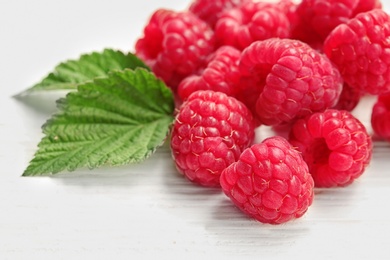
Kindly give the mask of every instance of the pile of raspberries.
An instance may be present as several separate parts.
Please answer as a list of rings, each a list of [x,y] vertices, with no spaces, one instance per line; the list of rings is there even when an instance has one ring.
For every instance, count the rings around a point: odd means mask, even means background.
[[[361,122],[350,113],[364,96],[374,96],[378,99],[372,110],[371,124],[376,136],[390,142],[390,16],[382,10],[380,0],[304,0],[300,2],[284,0],[270,2],[258,0],[193,0],[185,11],[160,9],[154,12],[145,27],[143,34],[135,43],[135,52],[172,91],[176,98],[176,118],[171,130],[170,145],[177,170],[193,183],[208,187],[220,187],[237,207],[252,218],[264,223],[279,224],[302,216],[313,202],[315,187],[345,187],[361,176],[371,161],[373,148],[372,137]],[[269,125],[273,129],[286,129],[285,138],[275,131],[275,135],[255,144],[256,129]]]

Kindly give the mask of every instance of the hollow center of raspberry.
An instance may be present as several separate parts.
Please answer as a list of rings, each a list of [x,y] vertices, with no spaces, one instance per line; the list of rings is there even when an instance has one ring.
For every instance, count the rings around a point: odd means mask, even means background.
[[[252,76],[254,79],[256,87],[259,93],[262,93],[265,85],[266,85],[266,79],[269,74],[271,71],[272,67],[268,64],[257,64],[254,68],[253,67]]]
[[[327,164],[328,162],[329,156],[331,152],[331,151],[328,147],[324,139],[322,138],[317,138],[319,139],[315,139],[312,145],[308,151],[308,155],[311,155],[311,162],[314,164]]]

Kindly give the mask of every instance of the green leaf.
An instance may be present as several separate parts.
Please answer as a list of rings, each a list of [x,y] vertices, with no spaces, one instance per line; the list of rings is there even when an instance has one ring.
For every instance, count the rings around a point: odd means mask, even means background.
[[[78,84],[82,84],[97,77],[103,77],[107,76],[109,72],[114,70],[133,69],[140,67],[148,69],[146,65],[132,53],[125,54],[120,51],[109,49],[105,49],[102,53],[94,52],[90,54],[84,54],[77,60],[69,60],[60,64],[48,75],[40,82],[31,87],[28,91],[43,90],[76,89]]]
[[[95,168],[104,165],[121,165],[140,162],[150,156],[166,139],[173,120],[174,101],[172,93],[168,87],[150,72],[144,69],[139,69],[110,72],[107,78],[99,78],[79,86],[77,91],[68,93],[66,97],[58,100],[58,106],[60,111],[56,114],[43,125],[43,131],[45,135],[38,146],[38,150],[25,171],[23,176],[40,175],[51,173],[57,173],[65,170],[72,171],[81,167]]]

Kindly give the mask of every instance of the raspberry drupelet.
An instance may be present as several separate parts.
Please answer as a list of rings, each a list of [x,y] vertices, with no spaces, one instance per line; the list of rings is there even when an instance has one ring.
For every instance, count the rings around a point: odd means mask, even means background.
[[[173,157],[177,170],[193,182],[205,186],[219,186],[219,178],[221,173],[225,168],[238,159],[243,150],[252,144],[255,135],[254,131],[255,127],[251,113],[242,102],[221,92],[207,90],[205,91],[197,91],[190,95],[187,100],[183,103],[176,117],[171,134],[171,149]]]
[[[293,219],[301,217],[312,203],[314,195],[313,189],[314,183],[307,166],[300,153],[291,146],[286,139],[276,136],[264,140],[262,143],[255,144],[243,152],[237,162],[233,163],[222,172],[220,181],[223,191],[240,210],[257,220],[264,223],[277,224],[283,223]]]
[[[259,120],[261,124],[270,125],[276,125],[284,123],[289,123],[294,120],[305,116],[314,112],[318,112],[334,106],[338,101],[342,88],[342,80],[339,73],[326,56],[319,53],[303,42],[295,40],[273,38],[262,41],[259,41],[252,44],[243,51],[239,64],[241,75],[241,79],[240,90],[238,98],[244,102],[253,112],[255,117]]]
[[[330,33],[324,44],[324,52],[338,68],[345,82],[363,92],[375,95],[381,94],[390,91],[390,18],[388,14],[380,9],[376,9],[368,12],[361,13],[346,23],[338,26]]]
[[[214,50],[214,34],[211,28],[203,21],[190,12],[178,12],[170,10],[160,9],[154,12],[144,30],[144,35],[136,41],[135,49],[136,55],[146,63],[158,77],[160,77],[174,92],[181,80],[197,71],[200,67],[204,66],[205,60]]]
[[[311,174],[317,187],[327,187],[346,186],[350,184],[357,178],[361,176],[370,162],[372,154],[372,141],[363,124],[349,112],[342,110],[329,109],[321,113],[315,113],[303,119],[296,121],[291,130],[289,139],[290,143],[300,151],[309,168]]]

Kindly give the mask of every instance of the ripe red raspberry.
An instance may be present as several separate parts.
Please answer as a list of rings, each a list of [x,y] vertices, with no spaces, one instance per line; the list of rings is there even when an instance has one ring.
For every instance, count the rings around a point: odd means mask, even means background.
[[[378,9],[382,8],[382,4],[381,4],[380,0],[359,0],[359,2],[357,6],[354,11],[353,16],[355,16],[360,13],[370,11],[374,9]]]
[[[312,46],[321,46],[324,41],[331,31],[339,25],[346,23],[349,19],[353,18],[356,14],[374,9],[377,6],[375,1],[369,0],[303,0],[298,6],[296,10],[297,16],[300,18],[292,31],[292,38],[298,39],[308,43]]]
[[[326,57],[313,49],[308,45],[300,41],[288,39],[272,39],[255,42],[243,51],[240,61],[241,82],[240,86],[242,89],[238,98],[244,102],[250,108],[261,123],[267,125],[275,125],[283,123],[288,123],[298,118],[303,117],[313,112],[322,111],[335,105],[340,95],[342,87],[342,80],[337,70]]]
[[[304,119],[301,119],[295,122],[290,133],[290,143],[300,151],[308,165],[316,186],[321,187],[346,186],[350,184],[363,173],[370,162],[372,153],[372,141],[363,124],[349,112],[342,110],[330,109],[322,113],[315,113]]]
[[[214,27],[222,12],[223,12],[232,8],[240,5],[244,0],[212,0],[214,1],[206,0],[196,0],[194,1],[193,1],[189,8],[189,12],[190,11],[206,22],[213,28],[215,28]]]
[[[283,137],[275,136],[264,140],[262,143],[254,145],[244,151],[237,162],[232,164],[222,172],[220,183],[224,192],[240,210],[257,220],[264,223],[277,224],[283,223],[295,218],[301,217],[312,203],[314,194],[313,189],[314,183],[307,166],[299,152],[294,149]]]
[[[222,46],[208,58],[207,66],[204,70],[200,72],[200,75],[193,75],[186,78],[181,82],[178,88],[178,95],[184,101],[189,95],[198,90],[210,90],[222,92],[230,96],[234,96],[238,90],[238,85],[240,81],[240,74],[238,66],[239,59],[241,55],[241,52],[233,47],[229,46]]]
[[[390,91],[390,18],[388,14],[379,9],[359,14],[348,22],[337,27],[330,33],[324,44],[324,51],[329,58],[335,63],[346,83],[359,89],[367,93],[375,95]]]
[[[389,93],[378,96],[377,100],[374,106],[373,107],[371,117],[371,124],[374,131],[379,137],[385,140],[390,141],[390,93]]]
[[[150,20],[144,29],[144,35],[136,43],[135,47],[136,55],[146,63],[158,77],[162,78],[165,83],[174,90],[182,79],[194,73],[199,67],[204,65],[205,60],[214,50],[214,38],[212,29],[203,21],[190,12],[177,12],[169,10],[159,9],[152,15]]]
[[[297,38],[306,42],[320,41],[322,42],[333,29],[340,24],[345,23],[353,16],[353,10],[357,7],[359,0],[303,0],[299,5],[297,9],[297,13],[300,18],[299,24],[295,29],[293,34],[299,35]]]
[[[279,0],[281,1],[277,2],[278,7],[285,13],[289,21],[291,26],[292,26],[297,23],[299,18],[296,11],[298,4],[291,0]]]
[[[215,33],[217,44],[216,46],[227,45],[233,46],[240,50],[241,50],[248,46],[255,41],[267,39],[272,37],[287,38],[290,36],[290,23],[284,11],[277,4],[251,1],[248,1],[235,8],[233,8],[222,13],[215,27]]]
[[[243,150],[253,143],[254,135],[254,127],[253,118],[249,110],[240,102],[233,97],[229,97],[225,93],[209,91],[198,91],[191,94],[181,107],[174,124],[171,136],[171,148],[173,157],[178,171],[184,175],[192,182],[205,186],[218,186],[221,172],[232,163],[236,161]]]
[[[351,87],[347,84],[344,84],[343,87],[340,97],[337,103],[333,108],[335,109],[342,110],[351,111],[357,106],[361,99],[362,95],[361,91],[355,88]]]

